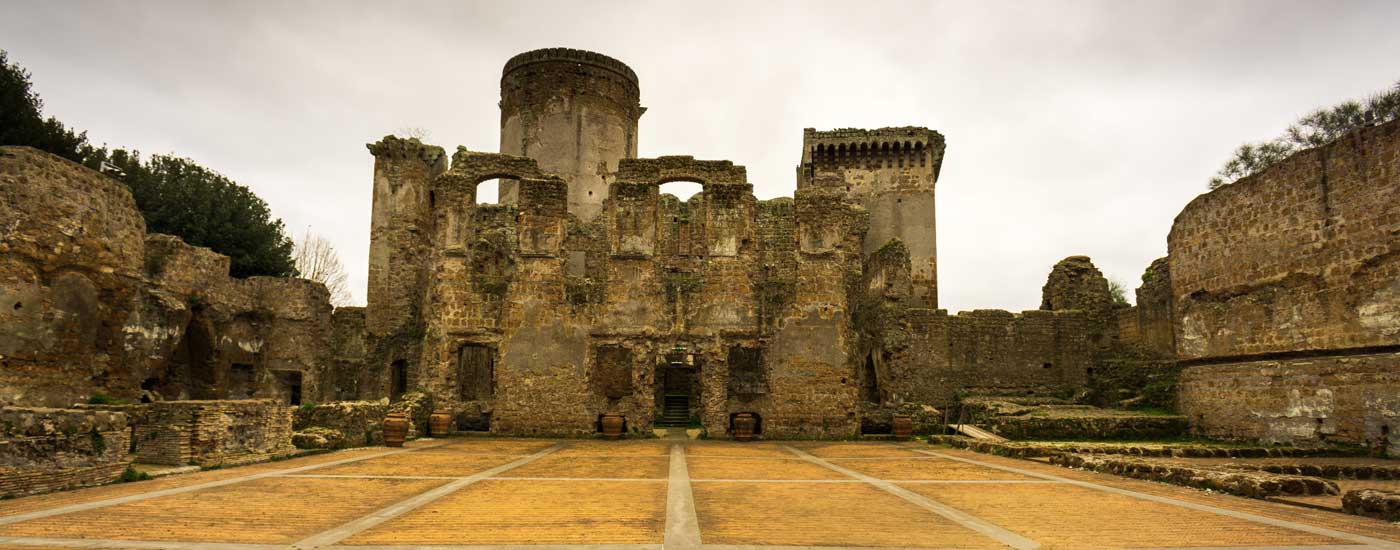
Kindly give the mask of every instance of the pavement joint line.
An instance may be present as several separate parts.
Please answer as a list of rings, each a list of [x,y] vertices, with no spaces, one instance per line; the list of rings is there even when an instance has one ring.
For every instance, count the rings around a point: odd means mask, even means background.
[[[1124,548],[1115,550],[1369,550],[1375,547],[1366,545],[1274,545],[1272,546],[1221,546],[1199,547],[1162,547],[1140,548]]]
[[[359,533],[407,513],[474,483],[537,460],[569,445],[568,443],[558,443],[550,447],[508,463],[488,469],[468,477],[464,477],[377,510],[352,521],[307,537],[284,548],[295,550],[324,547],[334,545]]]
[[[665,483],[669,480],[665,478],[618,478],[596,477],[493,477],[492,480],[513,481],[549,481],[553,482],[562,481],[566,482],[575,481],[602,482],[632,482],[655,483]]]
[[[324,546],[324,550],[662,550],[661,544],[371,544],[369,546],[343,546],[337,545],[333,546]]]
[[[75,504],[4,517],[0,517],[0,526],[71,513],[90,510],[217,487],[312,470],[333,466],[439,447],[444,442],[416,447],[405,448],[359,457],[354,457],[327,462],[201,483],[83,503]]]
[[[274,544],[225,543],[209,542],[120,540],[116,539],[81,539],[38,537],[8,537],[0,536],[0,544],[23,546],[64,547],[81,549],[86,548],[110,549],[114,547],[126,550],[273,550],[283,546]]]
[[[667,491],[667,509],[663,542],[666,550],[699,548],[702,546],[700,529],[683,445],[676,444],[671,446],[669,468],[669,475]]]
[[[1043,479],[1057,481],[1076,486],[1199,511],[1207,512],[1266,525],[1300,531],[1361,544],[1360,548],[1392,550],[1400,550],[1400,543],[1380,539],[1331,529],[1201,504],[1084,481],[1075,480],[1051,474],[1044,473],[924,450],[915,450],[918,452],[966,463]],[[1296,547],[1272,547],[1264,546],[1255,548],[1265,549],[1292,548]],[[1347,546],[1324,546],[1336,550]],[[1233,550],[1245,550],[1237,547]]]
[[[884,480],[836,465],[796,448],[785,446],[789,451],[806,460],[863,481],[877,488],[894,495],[1017,550],[1035,550],[1041,547],[1039,543],[982,519]]]
[[[284,474],[271,477],[288,478],[309,478],[332,479],[388,479],[411,480],[452,480],[463,479],[469,476],[411,476],[389,475],[364,475],[342,474]]]
[[[790,545],[728,545],[708,544],[703,546],[703,550],[965,550],[967,547],[877,547],[855,546],[812,546]],[[1165,549],[1150,549],[1154,550],[1167,550]]]

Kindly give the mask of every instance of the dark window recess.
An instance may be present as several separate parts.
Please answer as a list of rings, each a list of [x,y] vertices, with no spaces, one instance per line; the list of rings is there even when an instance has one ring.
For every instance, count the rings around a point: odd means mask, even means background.
[[[865,400],[870,403],[881,403],[881,398],[879,388],[876,365],[873,359],[873,354],[868,354],[864,366],[862,374],[862,394]]]
[[[494,366],[496,351],[494,347],[478,344],[466,344],[459,351],[458,363],[459,381],[459,395],[464,400],[474,400],[489,399],[494,396]]]
[[[754,348],[735,346],[729,349],[728,356],[728,364],[729,374],[727,387],[729,395],[744,397],[760,396],[768,393],[761,348]]]
[[[282,387],[283,394],[287,399],[287,403],[291,405],[302,405],[302,392],[303,374],[298,371],[276,371],[275,375],[279,383]]]
[[[257,390],[254,365],[234,363],[230,365],[229,376],[229,398],[234,399],[241,399],[255,396]]]
[[[598,347],[595,352],[595,359],[591,383],[595,392],[609,399],[619,399],[632,395],[632,366],[633,358],[631,350],[625,347],[608,345]]]
[[[400,359],[392,362],[389,375],[389,396],[391,400],[397,400],[407,391],[408,381],[408,369],[406,361]]]
[[[1042,368],[1047,369],[1049,369],[1053,367],[1052,363],[1046,362],[1048,363],[1043,363]]]

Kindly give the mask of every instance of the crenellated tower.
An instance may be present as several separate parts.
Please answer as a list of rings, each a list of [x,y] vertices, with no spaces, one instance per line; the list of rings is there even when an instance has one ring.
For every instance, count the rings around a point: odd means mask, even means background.
[[[608,193],[608,176],[616,172],[619,159],[636,158],[638,120],[645,109],[639,105],[639,83],[635,72],[620,61],[597,53],[563,48],[549,48],[519,54],[506,62],[501,81],[501,153],[532,158],[542,171],[560,175],[569,185],[568,211],[588,222],[598,214]],[[502,204],[514,204],[518,199],[518,189],[514,181],[502,179],[500,192]]]
[[[916,303],[929,308],[937,308],[937,275],[935,209],[935,188],[945,150],[944,136],[937,132],[923,127],[900,127],[871,130],[851,129],[820,131],[810,128],[804,130],[802,161],[798,167],[797,184],[799,190],[812,187],[836,189],[862,204],[869,213],[869,228],[863,242],[863,253],[868,256],[896,238],[903,242],[909,253],[911,263],[912,293]]]

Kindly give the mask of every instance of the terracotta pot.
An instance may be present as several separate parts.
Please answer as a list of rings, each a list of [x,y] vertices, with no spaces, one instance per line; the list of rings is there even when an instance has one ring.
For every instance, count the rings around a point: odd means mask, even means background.
[[[731,428],[734,441],[750,441],[753,439],[755,430],[757,423],[757,418],[751,413],[737,413],[733,419]]]
[[[442,411],[436,411],[431,414],[429,420],[429,432],[432,437],[445,437],[451,434],[452,417],[448,412]]]
[[[388,414],[383,422],[383,437],[385,445],[389,447],[402,447],[406,438],[408,430],[409,422],[406,416],[400,412],[393,412]]]
[[[620,415],[614,414],[604,414],[601,419],[601,426],[604,437],[609,440],[617,440],[621,438],[624,421],[624,418]]]
[[[912,417],[905,415],[895,415],[892,419],[892,427],[893,435],[898,439],[907,439],[911,438],[913,434]]]

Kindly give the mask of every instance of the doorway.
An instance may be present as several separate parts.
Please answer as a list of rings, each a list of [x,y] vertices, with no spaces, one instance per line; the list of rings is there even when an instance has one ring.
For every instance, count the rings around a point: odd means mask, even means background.
[[[694,373],[690,368],[668,366],[661,369],[661,398],[660,402],[661,410],[656,422],[656,426],[688,426],[690,422],[691,401],[694,382]]]

